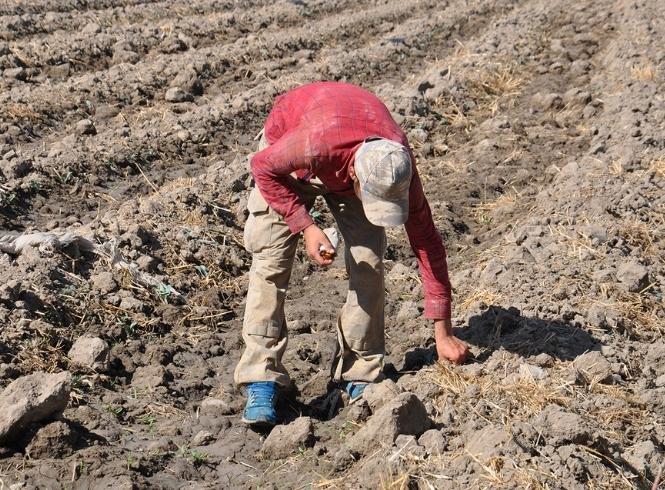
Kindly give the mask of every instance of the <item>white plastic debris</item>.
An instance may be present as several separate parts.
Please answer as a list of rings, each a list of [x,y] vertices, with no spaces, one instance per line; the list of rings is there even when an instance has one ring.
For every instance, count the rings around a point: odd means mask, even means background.
[[[338,232],[335,228],[331,227],[323,230],[323,232],[328,238],[334,250],[336,251],[340,241],[339,234]]]

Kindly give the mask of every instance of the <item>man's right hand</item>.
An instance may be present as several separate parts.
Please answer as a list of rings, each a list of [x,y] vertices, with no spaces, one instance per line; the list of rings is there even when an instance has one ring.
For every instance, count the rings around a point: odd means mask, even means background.
[[[325,234],[317,225],[312,224],[303,230],[303,234],[305,242],[305,246],[307,253],[311,260],[321,266],[327,266],[333,263],[333,259],[326,259],[321,256],[321,248],[334,255],[335,250]]]

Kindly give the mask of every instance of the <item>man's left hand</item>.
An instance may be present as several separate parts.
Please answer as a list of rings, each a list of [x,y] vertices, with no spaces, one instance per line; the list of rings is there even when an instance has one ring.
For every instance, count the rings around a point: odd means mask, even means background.
[[[448,320],[435,320],[435,334],[436,348],[439,360],[446,359],[455,364],[462,364],[467,358],[469,351],[468,346],[462,341],[454,336],[452,332],[452,323]]]

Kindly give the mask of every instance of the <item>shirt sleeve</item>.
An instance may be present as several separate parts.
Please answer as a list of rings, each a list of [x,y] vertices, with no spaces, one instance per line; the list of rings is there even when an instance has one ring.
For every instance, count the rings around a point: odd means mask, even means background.
[[[261,194],[272,209],[283,217],[291,232],[298,233],[314,222],[313,221],[303,201],[297,193],[293,191],[289,184],[290,174],[299,169],[311,168],[312,158],[307,151],[309,139],[305,131],[293,131],[285,134],[268,147],[254,155],[251,160],[251,171],[257,186]]]
[[[451,316],[451,287],[448,274],[445,248],[441,237],[435,227],[430,208],[425,196],[419,176],[416,170],[412,179],[409,191],[409,215],[405,228],[412,248],[417,258],[424,289],[424,313],[426,318],[450,320]]]

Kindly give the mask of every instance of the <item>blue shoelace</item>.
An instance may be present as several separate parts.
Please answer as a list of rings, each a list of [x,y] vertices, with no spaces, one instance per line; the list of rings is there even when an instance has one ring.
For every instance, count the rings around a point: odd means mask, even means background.
[[[254,387],[249,390],[248,397],[250,405],[255,406],[272,406],[275,398],[275,390],[262,386],[258,387]]]

